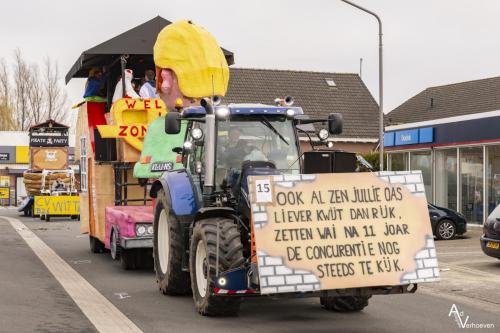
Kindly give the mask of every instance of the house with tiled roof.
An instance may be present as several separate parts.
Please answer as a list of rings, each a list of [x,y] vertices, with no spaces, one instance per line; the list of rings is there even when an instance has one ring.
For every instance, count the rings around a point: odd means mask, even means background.
[[[412,97],[386,115],[384,145],[388,155],[388,167],[393,170],[423,170],[425,188],[428,201],[437,205],[459,211],[471,222],[482,223],[488,215],[500,202],[500,76],[483,79],[430,87]]]
[[[294,105],[302,107],[305,114],[313,118],[326,118],[329,114],[334,112],[342,114],[344,119],[344,129],[342,134],[331,138],[336,149],[357,152],[369,152],[374,150],[378,142],[378,105],[358,74],[266,69],[230,68],[230,77],[228,91],[222,102],[226,103],[254,103],[273,104],[276,97],[292,96],[294,100]],[[309,149],[305,136],[302,140],[304,148]]]

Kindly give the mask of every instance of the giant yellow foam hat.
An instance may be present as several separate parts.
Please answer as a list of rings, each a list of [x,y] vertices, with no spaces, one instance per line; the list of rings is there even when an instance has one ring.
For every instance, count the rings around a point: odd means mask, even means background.
[[[174,71],[177,77],[180,89],[184,96],[194,98],[200,98],[215,95],[224,96],[227,90],[229,75],[229,71],[227,62],[221,49],[213,35],[204,29],[188,21],[183,20],[171,24],[165,27],[158,35],[154,48],[154,61],[156,66],[160,68],[170,69]]]

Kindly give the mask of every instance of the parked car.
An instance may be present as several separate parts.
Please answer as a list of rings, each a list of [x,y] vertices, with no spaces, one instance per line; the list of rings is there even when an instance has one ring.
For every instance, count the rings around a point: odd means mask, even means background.
[[[483,251],[486,255],[500,259],[500,205],[498,205],[490,214],[487,219],[483,226],[483,234],[480,238],[481,247]]]
[[[448,240],[453,239],[456,235],[460,235],[464,234],[467,230],[467,223],[464,215],[460,213],[447,208],[439,207],[428,203],[428,208],[433,232],[437,239],[444,240]]]

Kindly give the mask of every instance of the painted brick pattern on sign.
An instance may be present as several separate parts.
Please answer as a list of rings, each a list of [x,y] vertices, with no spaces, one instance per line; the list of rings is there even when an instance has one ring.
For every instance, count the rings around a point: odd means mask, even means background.
[[[417,266],[416,271],[412,272],[405,273],[401,278],[401,283],[404,284],[426,282],[431,282],[438,281],[440,275],[438,265],[437,257],[434,244],[434,240],[432,236],[427,236],[426,241],[424,248],[417,252],[415,256],[415,261]]]
[[[425,187],[424,189],[422,174],[420,170],[414,171],[390,171],[376,172],[375,174],[382,180],[392,184],[401,184],[405,186],[413,195],[420,197],[425,197]]]
[[[289,292],[303,292],[320,290],[320,283],[318,278],[310,271],[294,269],[288,267],[283,264],[283,258],[271,256],[262,251],[257,251],[261,293],[266,294]]]

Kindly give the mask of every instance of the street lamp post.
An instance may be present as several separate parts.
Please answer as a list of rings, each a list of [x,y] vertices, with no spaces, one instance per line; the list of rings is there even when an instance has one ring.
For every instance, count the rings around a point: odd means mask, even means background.
[[[346,0],[340,0],[367,13],[373,16],[377,19],[379,26],[379,118],[379,161],[380,171],[384,171],[384,160],[383,156],[384,152],[384,124],[383,120],[384,116],[383,109],[383,55],[382,32],[382,24],[381,20],[379,16],[373,12],[365,8],[350,1]]]

